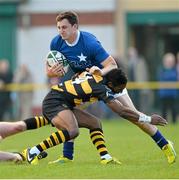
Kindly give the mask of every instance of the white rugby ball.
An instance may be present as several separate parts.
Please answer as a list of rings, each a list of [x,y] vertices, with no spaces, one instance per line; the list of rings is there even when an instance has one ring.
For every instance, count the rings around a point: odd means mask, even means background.
[[[46,57],[47,63],[49,67],[52,67],[53,66],[57,63],[62,64],[65,72],[65,74],[68,70],[69,66],[68,61],[64,55],[60,52],[55,50],[51,50],[53,51],[49,51]]]

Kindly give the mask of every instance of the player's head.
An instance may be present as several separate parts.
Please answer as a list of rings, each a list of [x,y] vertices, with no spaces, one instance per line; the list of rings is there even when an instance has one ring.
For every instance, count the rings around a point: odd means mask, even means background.
[[[127,83],[127,77],[125,73],[119,68],[115,68],[117,69],[114,69],[108,72],[105,77],[107,81],[107,83],[106,83],[109,88],[114,92],[117,93],[122,92],[125,87],[126,87]]]
[[[78,16],[75,12],[71,11],[68,11],[61,13],[56,17],[57,27],[62,38],[62,39],[67,40],[70,38],[72,38],[73,35],[76,34],[78,27],[79,23]]]

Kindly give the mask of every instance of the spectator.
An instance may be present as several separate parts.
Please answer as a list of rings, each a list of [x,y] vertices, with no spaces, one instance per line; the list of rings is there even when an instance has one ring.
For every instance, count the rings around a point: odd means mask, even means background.
[[[5,88],[5,87],[7,84],[12,82],[13,76],[12,72],[10,70],[9,65],[9,61],[7,59],[3,59],[1,60],[0,61],[0,121],[3,121],[5,117],[4,117],[6,113],[6,112],[10,112],[11,104],[11,102],[10,91],[7,91]]]
[[[177,77],[178,82],[179,80],[179,52],[177,52],[176,57],[176,63]]]
[[[177,81],[179,81],[179,52],[177,52],[176,57],[176,63],[177,77]],[[177,100],[175,101],[179,102],[179,89],[177,89]],[[177,103],[176,109],[179,109],[179,103]],[[179,113],[177,110],[177,115],[178,117]]]
[[[176,109],[177,104],[176,100],[177,96],[177,89],[160,89],[158,93],[159,93],[160,102],[161,104],[161,108],[162,114],[164,118],[167,118],[168,110],[170,110],[172,115],[172,122],[175,123],[176,123],[177,114]],[[177,80],[177,72],[175,64],[175,58],[174,54],[170,53],[165,53],[167,54],[164,54],[162,62],[163,62],[163,64],[162,68],[159,69],[158,76],[158,80],[162,82],[176,82]]]
[[[18,113],[18,118],[22,119],[26,119],[27,117],[31,117],[32,115],[33,96],[33,91],[30,86],[29,89],[21,91],[19,91],[17,95],[18,97],[19,104]],[[14,80],[16,83],[25,84],[29,84],[33,83],[33,80],[32,75],[28,68],[25,64],[22,64],[17,71],[15,75]]]
[[[129,81],[134,82],[144,82],[149,80],[148,73],[147,65],[145,60],[143,57],[139,56],[137,51],[136,48],[132,47],[131,46],[128,50],[128,77]],[[131,98],[134,102],[137,107],[140,111],[149,112],[150,108],[151,97],[150,96],[150,92],[148,89],[145,89],[141,90],[133,90],[128,93],[131,95]]]

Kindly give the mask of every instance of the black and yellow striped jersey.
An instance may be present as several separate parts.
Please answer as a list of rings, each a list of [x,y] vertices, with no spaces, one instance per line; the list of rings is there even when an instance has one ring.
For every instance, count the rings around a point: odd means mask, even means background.
[[[105,102],[106,103],[113,99],[114,99],[114,94],[105,84],[105,79],[102,77],[97,75],[93,75],[85,71],[77,76],[77,77],[70,79],[72,80],[64,81],[64,82],[57,85],[52,86],[52,89],[61,92],[64,96],[65,100],[73,106],[80,105],[84,103],[85,102],[93,102],[101,100]]]

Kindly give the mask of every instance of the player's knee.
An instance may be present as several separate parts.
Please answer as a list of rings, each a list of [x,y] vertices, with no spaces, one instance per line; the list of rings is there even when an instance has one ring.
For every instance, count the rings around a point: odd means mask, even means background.
[[[22,131],[26,130],[26,126],[24,122],[22,121],[21,121],[14,123],[14,126],[12,127],[12,131],[17,133],[20,132],[24,132]]]
[[[102,128],[102,125],[100,120],[96,118],[96,120],[94,124],[93,123],[90,129],[98,128]]]
[[[71,139],[72,139],[76,138],[79,134],[79,129],[78,128],[74,128],[76,129],[69,130],[69,134]]]
[[[95,124],[95,128],[93,124],[93,126],[91,129],[99,128],[102,129],[102,124],[100,119],[96,118],[96,123],[93,123]]]

